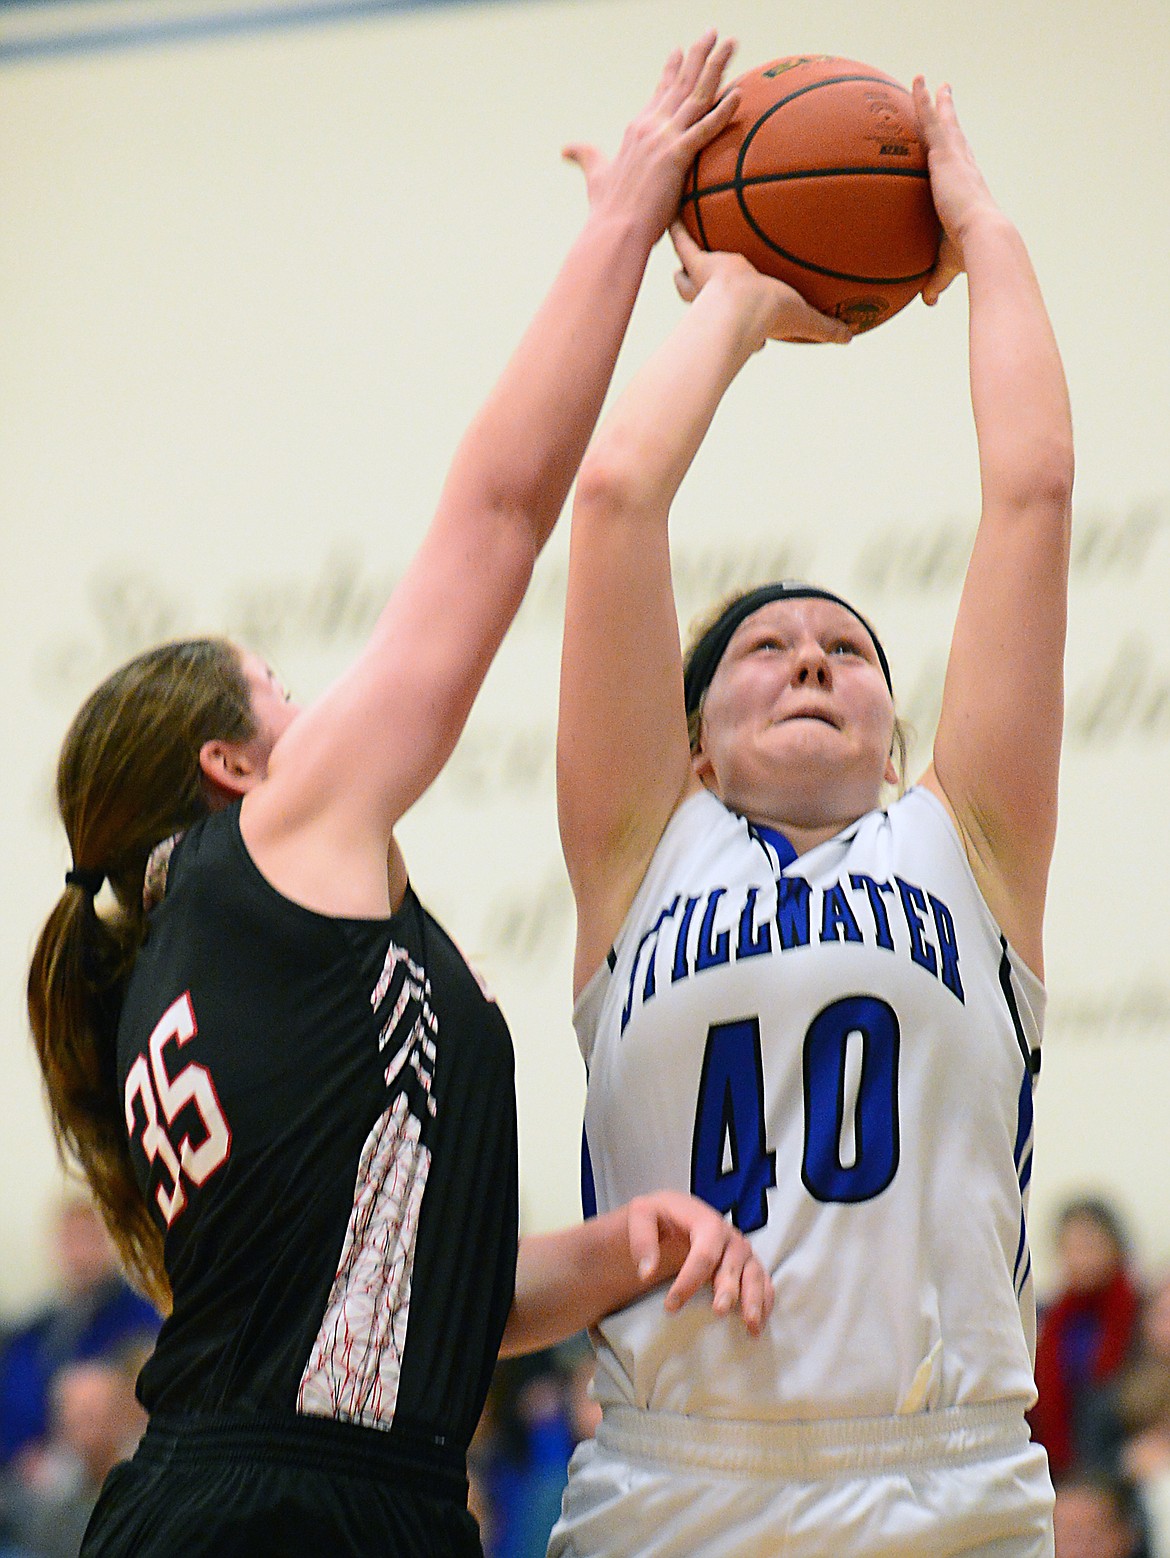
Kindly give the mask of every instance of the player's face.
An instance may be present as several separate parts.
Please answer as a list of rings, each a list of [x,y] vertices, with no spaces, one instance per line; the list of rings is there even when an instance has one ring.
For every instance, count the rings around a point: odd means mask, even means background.
[[[242,648],[239,652],[240,665],[249,689],[252,712],[257,728],[257,734],[252,744],[262,756],[265,763],[277,741],[299,713],[301,708],[293,701],[275,673],[261,657]]]
[[[872,639],[862,623],[842,605],[814,597],[774,601],[760,608],[737,627],[704,699],[701,744],[695,760],[699,776],[730,806],[757,821],[807,828],[843,826],[879,803],[883,781],[897,782],[890,756],[895,711]]]

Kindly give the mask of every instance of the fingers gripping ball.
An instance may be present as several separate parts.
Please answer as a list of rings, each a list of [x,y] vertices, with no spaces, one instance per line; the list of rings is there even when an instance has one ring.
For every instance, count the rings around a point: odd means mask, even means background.
[[[855,331],[868,330],[890,318],[920,291],[937,258],[940,230],[931,195],[926,158],[910,93],[888,75],[858,62],[829,56],[794,56],[773,61],[738,79],[741,103],[729,125],[700,152],[683,185],[682,217],[693,238],[705,248],[741,252],[760,270],[793,285],[816,309],[846,321]]]

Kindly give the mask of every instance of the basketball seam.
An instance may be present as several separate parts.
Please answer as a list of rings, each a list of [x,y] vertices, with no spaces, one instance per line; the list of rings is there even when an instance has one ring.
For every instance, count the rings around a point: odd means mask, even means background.
[[[695,191],[695,199],[694,212],[699,242],[702,248],[710,252],[710,247],[697,198],[698,157],[692,162],[689,176],[692,188],[684,194],[683,204],[691,197],[691,193]]]
[[[833,167],[822,169],[796,170],[781,173],[738,176],[730,180],[685,191],[682,203],[696,203],[707,195],[739,190],[773,183],[825,177],[868,176],[895,177],[929,180],[929,170],[888,167]]]
[[[783,106],[801,96],[823,87],[853,82],[870,82],[889,87],[907,97],[911,95],[907,89],[891,78],[875,74],[853,74],[828,77],[806,85],[797,89],[775,103],[755,121],[757,126]]]
[[[892,87],[906,96],[910,95],[899,84],[881,76],[873,75],[840,75],[809,84],[794,91],[778,101],[757,117],[741,143],[736,162],[736,180],[744,182],[744,167],[749,148],[763,124],[785,106],[800,97],[820,88],[854,82],[870,82]],[[921,170],[895,170],[878,169],[872,171],[891,172],[917,172]],[[698,186],[698,174],[696,166],[695,186]]]
[[[762,230],[741,199],[739,204],[742,215],[751,229],[769,250],[804,270],[830,278],[860,284],[880,286],[895,286],[925,279],[934,269],[933,264],[918,272],[899,276],[874,277],[832,269],[801,258],[777,243]],[[701,196],[718,192],[739,192],[743,185],[730,184],[722,186],[713,186],[687,198],[693,200],[697,226],[700,231],[702,245],[710,251],[701,220],[699,200]],[[750,181],[759,184],[763,180]]]
[[[931,274],[935,267],[931,266],[918,272],[899,276],[869,276],[835,270],[800,258],[769,239],[752,223],[753,228],[769,249],[804,270],[833,279],[859,284],[881,287],[896,286],[923,280]]]

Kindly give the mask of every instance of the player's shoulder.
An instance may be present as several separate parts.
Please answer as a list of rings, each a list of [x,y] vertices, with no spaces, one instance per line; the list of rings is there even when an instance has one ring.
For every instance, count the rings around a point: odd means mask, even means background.
[[[145,888],[152,906],[174,898],[180,884],[188,885],[199,880],[208,872],[218,872],[231,865],[244,866],[238,822],[239,803],[220,811],[210,812],[186,828],[161,841],[152,852],[147,864]]]
[[[924,784],[915,784],[889,808],[887,813],[897,838],[908,847],[933,856],[945,868],[958,872],[974,881],[965,845],[956,820],[950,809],[933,789]]]
[[[886,806],[863,815],[849,835],[863,842],[883,837],[898,851],[931,854],[944,863],[968,871],[966,853],[956,823],[944,803],[926,786],[917,783]]]

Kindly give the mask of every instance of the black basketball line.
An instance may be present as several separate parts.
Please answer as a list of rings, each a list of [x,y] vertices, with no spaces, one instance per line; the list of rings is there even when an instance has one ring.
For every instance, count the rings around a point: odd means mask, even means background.
[[[741,214],[747,224],[768,249],[802,269],[834,279],[869,285],[898,285],[921,280],[931,274],[933,265],[917,273],[903,276],[873,277],[837,271],[800,258],[777,243],[759,226],[745,206],[741,191],[748,186],[756,187],[792,176],[783,174],[777,178],[760,176],[734,183],[710,186],[688,194],[683,201],[693,203],[696,222],[703,246],[710,251],[710,245],[706,237],[701,214],[701,199],[711,194],[732,192],[736,194]],[[880,173],[884,170],[837,170],[843,173],[871,171]],[[824,176],[819,173],[801,176]]]
[[[695,202],[695,220],[701,247],[710,252],[710,244],[707,237],[700,209],[696,197]],[[697,188],[698,172],[698,160],[697,156],[691,165],[688,177],[691,184],[691,191],[684,193],[684,203]]]
[[[783,107],[800,97],[821,88],[851,82],[870,82],[890,87],[908,97],[910,93],[898,83],[880,75],[851,74],[826,78],[797,89],[775,103],[757,119],[745,136],[738,156],[736,173],[737,179],[743,177],[744,160],[749,146],[763,123]]]
[[[773,241],[744,213],[753,229],[770,250],[802,269],[827,277],[859,284],[879,286],[893,286],[923,280],[932,273],[933,265],[919,272],[901,276],[873,277],[837,271],[800,258]]]
[[[897,83],[877,75],[842,75],[823,79],[799,88],[778,101],[758,117],[745,136],[737,158],[736,173],[737,182],[744,180],[744,165],[748,150],[762,125],[782,108],[796,99],[821,88],[851,82],[870,82],[894,88],[905,96],[909,96],[908,92]],[[696,186],[698,181],[696,169]]]
[[[859,176],[897,177],[924,180],[930,179],[927,169],[868,167],[839,167],[802,170],[771,174],[759,174],[705,186],[701,189],[695,187],[684,192],[682,204],[693,203],[697,206],[700,199],[706,195],[733,191],[775,183],[826,177]]]

